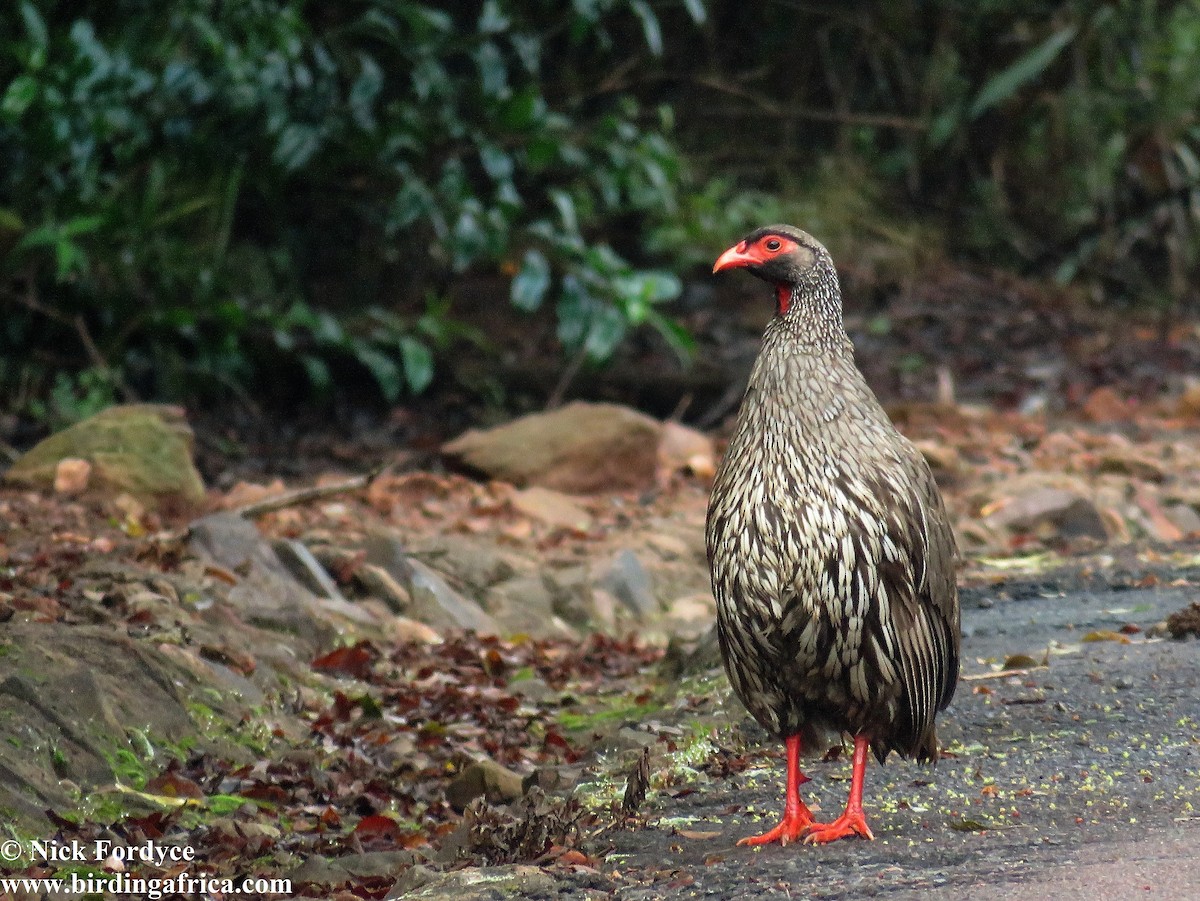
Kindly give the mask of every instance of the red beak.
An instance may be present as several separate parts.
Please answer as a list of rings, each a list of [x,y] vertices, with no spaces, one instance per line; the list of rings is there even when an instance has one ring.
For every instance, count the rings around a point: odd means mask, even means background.
[[[762,261],[747,252],[747,242],[743,241],[720,254],[713,267],[713,273],[717,273],[728,269],[745,267]]]

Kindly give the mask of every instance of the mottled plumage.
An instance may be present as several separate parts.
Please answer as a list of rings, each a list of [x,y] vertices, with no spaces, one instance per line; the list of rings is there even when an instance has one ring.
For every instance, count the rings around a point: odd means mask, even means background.
[[[883,760],[890,751],[924,760],[937,756],[934,716],[950,702],[958,678],[959,614],[954,566],[955,544],[938,489],[922,455],[896,430],[853,362],[853,347],[843,327],[837,275],[828,252],[809,235],[786,225],[759,230],[721,256],[716,269],[742,267],[777,286],[778,312],[767,327],[727,452],[716,476],[708,511],[707,546],[718,613],[718,634],[730,680],[747,709],[765,727],[786,740],[821,728],[851,734]]]

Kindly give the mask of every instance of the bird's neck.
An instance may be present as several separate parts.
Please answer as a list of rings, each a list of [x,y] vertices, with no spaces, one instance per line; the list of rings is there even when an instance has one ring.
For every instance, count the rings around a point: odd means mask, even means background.
[[[778,337],[798,343],[816,352],[845,350],[850,344],[843,322],[840,289],[835,268],[830,263],[826,266],[817,265],[801,283],[790,285],[776,285],[777,312],[768,329],[768,334],[775,332]]]

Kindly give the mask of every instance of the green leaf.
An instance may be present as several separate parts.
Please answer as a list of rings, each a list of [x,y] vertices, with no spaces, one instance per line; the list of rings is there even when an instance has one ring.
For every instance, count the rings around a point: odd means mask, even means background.
[[[481,162],[486,173],[495,181],[506,181],[511,179],[514,171],[514,163],[512,158],[496,145],[488,143],[481,146],[479,152]]]
[[[532,312],[540,307],[549,288],[551,280],[551,272],[549,264],[544,255],[536,249],[528,249],[525,254],[521,268],[513,280],[511,286],[511,298],[513,305],[522,310]]]
[[[507,94],[507,68],[499,48],[493,43],[489,41],[481,45],[475,53],[475,57],[480,72],[482,92],[486,97],[499,97]]]
[[[364,344],[356,344],[353,351],[356,359],[366,367],[377,383],[383,396],[389,403],[394,402],[399,398],[404,384],[400,368],[390,356],[374,347]]]
[[[688,14],[695,24],[703,24],[706,20],[706,11],[703,0],[683,0],[683,4]]]
[[[584,349],[588,357],[595,362],[602,362],[608,360],[625,336],[628,324],[625,316],[618,310],[608,305],[596,310],[591,320],[584,344]]]
[[[29,54],[25,61],[29,69],[38,70],[44,67],[48,57],[49,41],[48,30],[44,20],[34,5],[26,0],[20,5],[20,12],[30,43]]]
[[[485,0],[478,22],[478,29],[481,34],[496,34],[507,30],[511,24],[511,20],[504,14],[496,0]]]
[[[0,102],[0,111],[6,116],[14,120],[20,117],[30,106],[36,98],[38,91],[38,83],[33,77],[27,74],[23,74],[14,79],[9,86]]]
[[[434,376],[434,364],[432,352],[423,342],[409,336],[403,336],[400,340],[400,347],[402,362],[405,378],[412,392],[419,393],[429,386]]]
[[[655,56],[661,56],[663,52],[663,44],[661,28],[658,18],[645,0],[631,0],[630,7],[641,20],[645,39],[648,47]]]
[[[329,367],[323,359],[311,354],[304,354],[300,356],[300,361],[313,388],[320,393],[325,393],[333,386],[333,380]]]
[[[349,92],[348,101],[352,116],[357,125],[365,131],[374,131],[376,127],[374,104],[382,89],[383,83],[383,74],[379,65],[369,56],[364,53],[359,53],[360,71]]]
[[[569,193],[561,189],[553,188],[548,191],[548,196],[558,212],[564,229],[571,233],[577,233],[579,229],[578,219],[575,204]]]
[[[286,126],[281,133],[273,155],[275,162],[289,171],[296,171],[309,162],[320,146],[320,133],[317,128],[307,124],[293,123]]]
[[[647,321],[662,337],[684,366],[689,365],[693,359],[696,347],[694,336],[683,325],[655,310],[648,310]]]
[[[975,119],[994,106],[1012,97],[1023,86],[1041,74],[1076,35],[1078,30],[1074,25],[1056,32],[1005,69],[990,78],[981,89],[968,110],[969,118]]]

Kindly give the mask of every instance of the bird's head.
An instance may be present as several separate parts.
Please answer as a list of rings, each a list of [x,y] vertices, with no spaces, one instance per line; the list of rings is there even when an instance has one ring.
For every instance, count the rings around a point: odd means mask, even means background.
[[[779,315],[786,314],[798,292],[808,289],[814,290],[829,289],[829,282],[832,276],[832,291],[837,292],[836,274],[828,251],[808,233],[788,225],[772,225],[758,229],[720,255],[713,267],[714,273],[741,268],[775,286]]]

